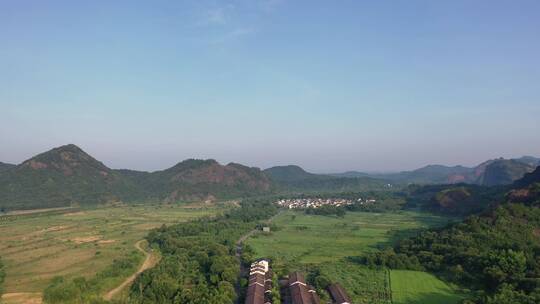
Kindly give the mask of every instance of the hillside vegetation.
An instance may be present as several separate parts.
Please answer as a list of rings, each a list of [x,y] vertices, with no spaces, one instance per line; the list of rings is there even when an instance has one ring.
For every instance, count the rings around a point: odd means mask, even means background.
[[[538,194],[540,167],[534,173],[517,182],[504,203],[494,206],[481,214],[472,216],[461,223],[451,225],[443,229],[426,231],[415,237],[401,241],[398,245],[393,248],[373,254],[363,256],[362,263],[369,265],[387,266],[392,268],[423,269],[439,273],[449,279],[473,289],[476,293],[476,298],[470,302],[488,304],[526,304],[540,303],[540,203]]]
[[[504,186],[490,187],[466,184],[458,184],[454,185],[432,185],[418,186],[416,185],[408,187],[406,194],[407,201],[406,208],[420,208],[424,210],[441,214],[454,215],[468,215],[481,212],[490,206],[496,204],[504,199],[506,191],[510,189]]]
[[[278,212],[274,205],[264,201],[246,201],[241,202],[241,207],[230,211],[224,216],[213,219],[206,219],[165,227],[152,231],[147,238],[151,246],[158,247],[163,256],[161,262],[154,268],[143,273],[134,283],[131,288],[130,297],[131,303],[191,303],[226,304],[233,303],[238,296],[235,289],[240,272],[240,262],[235,256],[235,243],[240,237],[256,227],[259,221],[266,219]]]
[[[112,170],[86,153],[75,145],[66,145],[38,155],[16,166],[11,166],[0,173],[0,207],[2,211],[16,209],[47,208],[74,205],[89,205],[119,201],[129,202],[155,200],[172,202],[177,201],[213,200],[219,198],[243,197],[268,193],[272,190],[271,181],[258,169],[232,163],[224,166],[213,160],[186,160],[169,169],[150,173],[127,170]]]
[[[393,183],[420,184],[451,184],[462,183],[482,185],[486,186],[501,185],[508,185],[524,176],[524,174],[531,172],[540,164],[540,158],[528,156],[512,159],[505,159],[501,158],[486,161],[474,167],[434,165],[429,165],[415,170],[396,173],[366,173],[354,171],[333,175],[339,177],[369,177],[387,180]]]
[[[122,169],[118,170],[110,169],[75,145],[65,145],[38,155],[18,165],[0,164],[0,212],[17,209],[50,208],[55,207],[93,205],[120,201],[127,202],[158,201],[162,202],[193,201],[238,198],[283,193],[325,192],[378,190],[389,190],[385,181],[370,178],[340,178],[309,173],[296,166],[278,167],[264,170],[235,163],[223,165],[212,159],[206,160],[189,159],[181,162],[170,168],[161,171],[149,172]]]
[[[310,173],[297,166],[278,166],[264,170],[264,173],[267,174],[274,183],[277,190],[282,193],[313,193],[336,192],[366,191],[371,190],[389,190],[388,183],[381,179],[377,179],[369,177],[339,177],[328,175]]]

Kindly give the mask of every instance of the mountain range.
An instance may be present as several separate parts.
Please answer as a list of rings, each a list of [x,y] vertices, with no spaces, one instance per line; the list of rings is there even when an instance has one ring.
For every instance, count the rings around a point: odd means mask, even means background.
[[[434,165],[430,165],[414,170],[395,173],[368,173],[353,171],[331,175],[338,177],[368,177],[382,179],[396,183],[417,184],[446,184],[465,183],[489,186],[509,184],[522,177],[527,173],[534,171],[536,167],[540,165],[540,158],[529,156],[512,159],[505,159],[501,158],[486,161],[474,167]]]
[[[361,176],[357,177],[343,177],[328,175],[310,173],[298,166],[292,165],[286,166],[278,166],[265,169],[264,173],[274,182],[276,187],[279,191],[286,192],[345,192],[356,191],[383,190],[390,188],[388,182],[382,179]]]
[[[352,172],[336,175],[327,175],[310,173],[297,166],[278,166],[264,170],[235,163],[223,165],[212,159],[206,160],[190,159],[183,161],[168,169],[152,172],[111,169],[76,146],[71,144],[52,149],[29,159],[18,165],[0,163],[0,210],[23,209],[92,204],[120,201],[130,202],[154,200],[167,202],[223,199],[274,194],[295,193],[334,192],[377,190],[386,190],[394,184],[421,183],[448,183],[465,182],[486,185],[508,184],[530,172],[540,163],[540,159],[532,157],[508,160],[500,159],[485,162],[474,168],[461,167],[429,166],[417,170],[392,174],[369,174]]]
[[[239,197],[270,192],[272,185],[267,176],[258,169],[236,164],[221,165],[213,160],[186,160],[164,171],[147,172],[128,170],[112,170],[74,145],[65,145],[38,155],[16,166],[3,164],[0,174],[0,209],[21,209],[51,207],[56,207],[77,204],[83,205],[119,201],[131,201],[154,200],[165,201],[198,200]]]

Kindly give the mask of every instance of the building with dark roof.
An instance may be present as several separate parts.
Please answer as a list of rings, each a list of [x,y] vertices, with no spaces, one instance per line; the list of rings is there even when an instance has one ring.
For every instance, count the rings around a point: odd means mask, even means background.
[[[351,300],[350,298],[340,284],[336,283],[329,285],[328,289],[330,293],[332,298],[336,304],[351,304]]]
[[[320,299],[314,287],[310,285],[307,285],[307,289],[310,296],[313,304],[320,304]]]
[[[304,277],[302,273],[298,272],[293,272],[289,274],[289,285],[291,286],[297,284],[306,285]]]
[[[269,270],[268,260],[261,259],[251,264],[248,286],[245,302],[245,304],[270,304],[272,303],[270,295],[272,286],[272,280],[268,280],[269,274],[271,279],[272,274]]]
[[[264,304],[265,297],[264,296],[264,286],[262,286],[258,284],[253,284],[248,287],[248,289],[246,297],[245,304]]]
[[[319,304],[320,300],[316,292],[313,288],[308,286],[305,281],[303,274],[299,272],[294,272],[289,275],[289,289],[291,301],[292,304]]]

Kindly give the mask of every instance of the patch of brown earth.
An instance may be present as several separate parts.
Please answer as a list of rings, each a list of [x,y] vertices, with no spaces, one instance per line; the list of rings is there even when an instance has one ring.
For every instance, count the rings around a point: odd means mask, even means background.
[[[40,233],[52,232],[64,230],[70,228],[69,226],[52,226],[38,231],[35,233],[42,234]]]
[[[117,242],[115,241],[117,240],[112,240],[112,239],[110,240],[102,240],[98,241],[98,244],[109,244]]]
[[[48,165],[44,163],[33,160],[32,160],[25,164],[33,169],[37,170],[38,169],[43,169],[48,167]]]
[[[85,215],[86,213],[87,212],[79,211],[77,212],[73,212],[64,214],[64,216],[76,216]]]
[[[77,244],[80,244],[94,242],[101,240],[103,238],[100,236],[89,236],[85,237],[77,237],[69,239],[71,241]]]
[[[40,293],[21,292],[17,293],[7,293],[1,296],[1,303],[4,304],[42,304],[42,294]]]

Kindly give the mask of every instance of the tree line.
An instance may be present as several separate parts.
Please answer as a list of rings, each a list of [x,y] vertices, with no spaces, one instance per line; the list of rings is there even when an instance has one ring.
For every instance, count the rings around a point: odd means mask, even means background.
[[[205,218],[170,226],[164,226],[149,233],[147,239],[150,245],[160,250],[163,259],[156,267],[141,274],[133,284],[130,290],[130,303],[144,304],[151,303],[175,304],[179,303],[186,304],[209,304],[232,303],[238,296],[235,287],[239,282],[240,262],[235,256],[236,251],[235,243],[244,234],[255,228],[260,220],[267,219],[277,213],[277,209],[269,200],[252,199],[243,201],[240,208],[234,209],[223,215],[216,218]]]
[[[414,237],[402,240],[394,247],[353,259],[358,262],[370,266],[432,271],[452,281],[472,289],[474,295],[472,299],[465,300],[464,303],[492,304],[531,304],[540,303],[540,211],[538,207],[512,203],[502,205],[478,216],[472,216],[461,223],[453,224],[444,228],[425,231]]]

